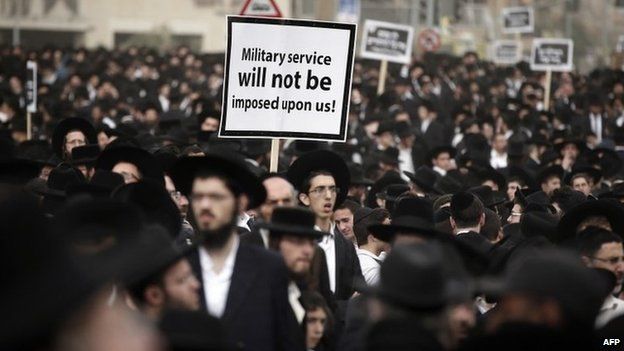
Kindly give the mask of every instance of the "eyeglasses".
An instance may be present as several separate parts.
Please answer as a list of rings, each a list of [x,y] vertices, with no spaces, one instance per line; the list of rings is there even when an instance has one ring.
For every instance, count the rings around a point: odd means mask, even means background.
[[[624,262],[624,256],[620,256],[622,257],[614,257],[606,259],[599,258],[595,257],[592,257],[593,260],[596,260],[607,263],[611,265],[616,265],[620,263]]]
[[[312,194],[316,196],[320,196],[324,195],[328,190],[332,196],[333,195],[337,194],[340,190],[338,187],[334,186],[319,186],[309,191],[309,194]]]
[[[179,201],[181,199],[182,195],[180,191],[170,191],[169,194],[175,201]]]

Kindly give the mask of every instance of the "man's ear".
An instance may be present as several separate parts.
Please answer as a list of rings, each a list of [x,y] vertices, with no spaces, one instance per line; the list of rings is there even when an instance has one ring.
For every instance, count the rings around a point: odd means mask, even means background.
[[[310,200],[308,195],[304,193],[299,193],[298,195],[299,201],[305,205],[306,206],[310,206]]]
[[[144,295],[145,301],[146,301],[148,305],[159,306],[163,305],[165,300],[164,292],[163,292],[161,288],[155,285],[150,285],[145,288]]]
[[[592,266],[591,259],[588,257],[582,254],[581,259],[584,265],[591,268]]]

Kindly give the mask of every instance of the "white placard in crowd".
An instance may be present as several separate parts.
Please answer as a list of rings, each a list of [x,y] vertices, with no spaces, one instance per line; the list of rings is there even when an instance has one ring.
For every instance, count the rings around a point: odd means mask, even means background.
[[[28,112],[37,112],[37,62],[28,60],[26,67],[27,71],[25,88],[26,92],[26,103]]]
[[[507,34],[520,33],[532,33],[534,30],[534,24],[533,7],[508,7],[502,9],[501,17],[502,23],[502,31]]]
[[[533,42],[531,53],[531,69],[537,71],[544,71],[548,70],[555,71],[571,71],[573,68],[573,40],[567,39],[535,38]]]
[[[514,41],[510,40],[497,40],[492,44],[491,49],[491,56],[493,60],[496,64],[505,65],[515,64],[522,60],[522,47],[521,42]]]
[[[289,20],[227,16],[227,44],[222,114],[219,137],[288,138],[335,141],[344,141],[346,137],[356,31],[356,24],[313,21]]]
[[[363,38],[361,42],[360,56],[364,58],[389,61],[398,63],[409,64],[411,60],[414,31],[412,27],[385,22],[370,20],[366,20],[364,26]]]

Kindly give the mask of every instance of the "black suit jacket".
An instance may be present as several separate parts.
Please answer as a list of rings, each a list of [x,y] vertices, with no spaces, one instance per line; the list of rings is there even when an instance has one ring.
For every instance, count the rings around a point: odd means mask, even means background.
[[[289,329],[292,313],[287,296],[288,274],[284,262],[279,255],[256,246],[240,242],[236,257],[225,309],[224,313],[221,319],[229,341],[238,348],[244,350],[264,351],[281,350],[302,350]],[[206,311],[202,272],[199,257],[199,251],[195,250],[189,257],[194,272],[203,284],[200,293],[202,308]]]
[[[420,122],[417,127],[418,127],[417,131],[422,137],[425,141],[430,149],[440,146],[450,144],[447,135],[444,125],[437,120],[433,120],[429,125],[427,129],[423,135],[420,130]]]
[[[263,248],[266,248],[263,240],[258,228],[251,228],[253,229],[249,232],[243,233],[239,236],[242,243],[243,242]]]

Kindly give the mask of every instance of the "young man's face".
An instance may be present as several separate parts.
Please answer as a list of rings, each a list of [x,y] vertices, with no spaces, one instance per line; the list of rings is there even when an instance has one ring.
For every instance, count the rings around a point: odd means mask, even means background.
[[[237,212],[236,199],[233,193],[227,187],[223,180],[216,177],[208,178],[196,178],[193,183],[191,197],[191,203],[197,226],[200,231],[205,230],[214,231],[222,228],[230,224]]]
[[[446,152],[443,152],[439,154],[436,158],[432,159],[432,164],[446,171],[451,170],[451,161],[450,154]]]
[[[578,177],[574,179],[573,178],[572,185],[573,189],[583,193],[585,196],[589,195],[591,191],[590,186],[586,178],[584,177]]]
[[[169,268],[168,268],[163,277],[163,286],[165,294],[167,307],[172,309],[185,310],[198,310],[200,307],[199,292],[200,284],[193,274],[192,268],[186,259],[182,259]]]
[[[298,277],[304,277],[310,270],[311,263],[314,252],[314,239],[291,235],[284,235],[281,239],[279,245],[279,249],[282,256],[287,267],[292,274]]]
[[[550,196],[554,191],[555,190],[560,188],[561,184],[561,182],[560,178],[556,177],[549,177],[548,179],[541,184],[542,189],[546,194]]]
[[[344,208],[346,209],[339,209],[334,212],[334,220],[339,230],[348,240],[353,241],[355,240],[353,230],[353,214],[350,209]]]
[[[614,291],[619,292],[621,291],[624,278],[624,251],[622,243],[612,242],[610,243],[604,243],[598,251],[594,255],[594,257],[589,258],[589,266],[593,268],[600,268],[608,270],[614,273],[617,279],[616,286]]]
[[[300,198],[304,205],[308,207],[313,211],[317,218],[327,219],[331,217],[333,213],[333,209],[335,204],[338,190],[333,176],[329,175],[317,175],[310,180],[310,189],[307,194],[300,194]]]
[[[306,311],[306,345],[307,349],[312,349],[316,347],[320,341],[323,336],[327,319],[327,315],[323,309],[319,307],[315,309]]]
[[[81,146],[86,145],[86,138],[84,134],[80,131],[75,130],[67,133],[65,137],[64,149],[67,156],[70,157],[72,149],[77,146]]]

